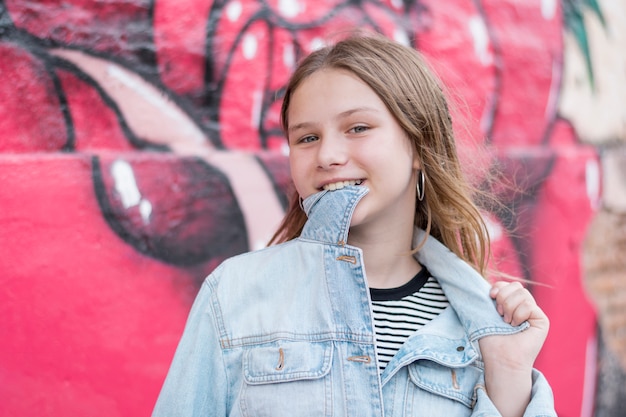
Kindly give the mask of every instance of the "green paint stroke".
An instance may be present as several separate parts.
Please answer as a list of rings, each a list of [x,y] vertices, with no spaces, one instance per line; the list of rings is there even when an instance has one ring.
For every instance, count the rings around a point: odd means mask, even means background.
[[[591,10],[597,17],[606,31],[606,22],[597,0],[562,0],[562,6],[565,28],[574,35],[576,41],[583,54],[587,71],[588,79],[592,89],[595,90],[595,80],[592,60],[591,58],[587,30],[584,19],[584,14],[586,10]]]

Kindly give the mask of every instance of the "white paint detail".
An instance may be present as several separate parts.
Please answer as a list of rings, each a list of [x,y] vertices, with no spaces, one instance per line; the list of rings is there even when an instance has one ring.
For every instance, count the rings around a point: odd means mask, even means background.
[[[485,66],[491,65],[493,61],[493,57],[489,49],[490,43],[487,28],[482,17],[475,15],[469,19],[469,30],[473,40],[474,52],[481,64]]]
[[[399,10],[401,10],[403,7],[403,1],[401,0],[391,0],[391,6],[396,9]]]
[[[121,198],[122,204],[125,209],[138,205],[141,200],[141,194],[138,188],[132,168],[128,162],[119,159],[114,161],[111,167],[111,172],[114,182],[114,188]]]
[[[242,50],[244,58],[248,60],[252,60],[256,56],[258,45],[257,40],[255,36],[250,34],[245,34],[243,41]]]
[[[492,242],[498,241],[502,239],[504,234],[503,229],[500,223],[495,222],[491,217],[492,216],[488,214],[483,216],[488,233]]]
[[[142,219],[144,224],[148,224],[152,213],[152,205],[148,200],[143,198],[138,188],[132,167],[129,163],[120,159],[116,159],[111,166],[111,172],[114,182],[114,189],[120,197],[124,208],[127,209],[138,206],[139,213]]]
[[[598,163],[596,159],[589,159],[586,164],[585,169],[586,191],[592,208],[595,209],[599,206],[600,202],[601,184],[601,179],[600,168]]]
[[[301,9],[300,5],[298,0],[279,0],[278,7],[280,11],[285,17],[292,18],[296,16],[300,13]]]
[[[240,1],[233,1],[228,3],[228,5],[226,9],[226,15],[229,21],[234,22],[236,22],[240,17],[241,16],[243,7]]]
[[[251,118],[250,122],[253,129],[258,129],[260,125],[261,113],[262,108],[263,92],[258,90],[253,92],[252,99],[251,114]]]
[[[324,41],[320,38],[316,38],[318,37],[312,39],[310,45],[310,49],[311,51],[315,51],[322,48],[326,45]]]
[[[542,17],[546,20],[551,20],[555,17],[557,9],[557,1],[555,0],[541,0],[541,11]]]
[[[287,43],[283,45],[283,62],[286,67],[290,69],[296,68],[295,67],[295,54],[293,44],[289,43]]]
[[[405,46],[410,46],[410,40],[407,34],[404,30],[397,28],[394,32],[393,37],[395,41]]]
[[[139,204],[139,212],[143,221],[144,224],[148,224],[150,220],[150,217],[152,213],[152,205],[149,200],[144,199],[143,198]]]

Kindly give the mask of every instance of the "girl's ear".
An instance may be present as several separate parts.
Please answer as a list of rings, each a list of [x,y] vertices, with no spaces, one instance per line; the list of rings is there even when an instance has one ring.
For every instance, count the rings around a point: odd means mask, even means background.
[[[422,169],[422,165],[419,159],[419,156],[417,151],[414,146],[413,149],[413,161],[412,166],[414,170],[420,170]]]
[[[419,160],[416,154],[413,158],[413,165],[412,165],[414,170],[419,170],[421,169],[421,165]]]
[[[412,166],[414,170],[420,170],[422,165],[421,164],[419,158],[419,153],[418,153],[416,144],[410,138],[408,134],[407,135],[407,140],[409,140],[411,144],[411,148],[413,156],[413,161]]]

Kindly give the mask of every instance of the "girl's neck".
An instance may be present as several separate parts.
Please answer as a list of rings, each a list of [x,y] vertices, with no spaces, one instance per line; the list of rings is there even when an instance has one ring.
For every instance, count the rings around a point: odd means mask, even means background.
[[[351,228],[348,240],[349,244],[360,248],[363,252],[366,273],[369,286],[373,288],[393,288],[401,286],[411,280],[421,269],[420,265],[411,253],[413,229],[410,225],[399,228],[387,227],[376,231],[364,226]]]

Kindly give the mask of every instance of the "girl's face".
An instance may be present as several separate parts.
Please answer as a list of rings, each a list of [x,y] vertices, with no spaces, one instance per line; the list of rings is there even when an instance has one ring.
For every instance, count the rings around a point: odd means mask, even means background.
[[[288,138],[290,149],[289,157],[292,177],[299,195],[304,198],[323,189],[336,189],[348,184],[367,186],[370,191],[357,206],[350,227],[378,224],[386,228],[392,223],[412,224],[415,211],[416,193],[416,171],[419,167],[413,148],[406,134],[381,100],[370,87],[349,71],[330,69],[323,69],[305,79],[292,94],[288,115]]]

